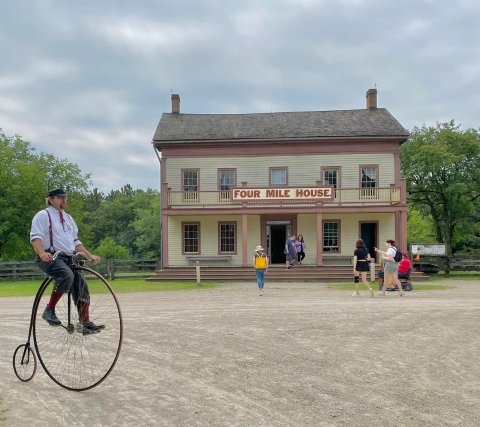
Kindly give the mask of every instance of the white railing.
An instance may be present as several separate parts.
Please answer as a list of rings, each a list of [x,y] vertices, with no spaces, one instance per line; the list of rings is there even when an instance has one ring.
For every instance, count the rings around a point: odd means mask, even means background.
[[[232,200],[230,191],[203,191],[193,192],[169,191],[167,199],[169,207],[207,207],[222,206],[235,208],[242,204],[258,206],[259,205],[270,205],[275,204],[280,205],[290,204],[313,205],[317,204],[317,200],[274,200],[234,201]],[[389,187],[387,188],[338,188],[334,190],[334,197],[329,200],[323,200],[320,202],[327,206],[338,205],[389,205],[396,204],[401,202],[401,187]]]

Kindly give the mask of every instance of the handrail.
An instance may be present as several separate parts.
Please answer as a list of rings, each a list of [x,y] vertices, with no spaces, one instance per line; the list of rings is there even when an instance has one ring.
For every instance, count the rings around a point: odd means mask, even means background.
[[[243,204],[247,206],[272,205],[283,205],[288,204],[314,206],[318,203],[329,206],[340,205],[344,206],[353,205],[391,205],[401,203],[401,187],[385,187],[363,188],[354,187],[356,188],[338,188],[334,190],[332,199],[325,199],[321,200],[309,199],[282,200],[278,199],[272,200],[232,200],[231,191],[194,191],[190,192],[169,190],[167,194],[167,198],[168,207],[196,207],[219,206],[236,208]]]

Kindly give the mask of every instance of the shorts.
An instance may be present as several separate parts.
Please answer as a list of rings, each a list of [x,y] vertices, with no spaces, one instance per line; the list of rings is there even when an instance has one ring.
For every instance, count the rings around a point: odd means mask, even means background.
[[[398,272],[398,263],[393,261],[386,261],[384,265],[384,272],[387,273],[394,273]]]
[[[355,269],[359,272],[369,272],[370,270],[370,263],[368,262],[359,262],[357,261]]]

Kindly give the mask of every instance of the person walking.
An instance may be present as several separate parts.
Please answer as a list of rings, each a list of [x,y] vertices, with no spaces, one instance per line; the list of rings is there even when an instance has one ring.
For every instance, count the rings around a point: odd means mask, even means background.
[[[367,287],[369,290],[371,298],[374,296],[374,292],[372,288],[367,279],[367,274],[370,269],[370,264],[371,258],[368,250],[365,246],[365,242],[361,239],[356,240],[356,248],[354,251],[353,263],[354,267],[353,274],[354,272],[354,285],[355,289],[352,296],[360,296],[359,289],[360,285],[359,280],[361,275],[362,281]]]
[[[293,235],[288,239],[286,240],[285,244],[284,253],[286,256],[286,270],[290,269],[293,265],[296,259],[296,252],[295,243],[296,237],[297,236]]]
[[[398,278],[398,264],[394,258],[397,251],[395,247],[395,241],[390,239],[385,242],[387,248],[386,252],[379,250],[378,248],[374,248],[375,251],[380,254],[384,262],[384,278],[382,286],[379,295],[383,296],[385,295],[385,291],[389,283],[391,282],[398,287],[400,296],[403,296],[403,292],[401,284]]]
[[[268,264],[269,266],[268,257],[264,252],[264,248],[260,245],[256,246],[253,258],[253,266],[255,270],[258,288],[259,288],[260,296],[263,296],[264,290],[264,277],[268,270]]]
[[[306,247],[303,236],[302,234],[299,234],[295,242],[295,245],[297,257],[297,261],[299,265],[302,265],[302,261],[305,257],[305,249]]]
[[[47,207],[36,214],[32,220],[30,236],[30,241],[36,254],[36,265],[55,280],[55,285],[47,305],[42,315],[43,319],[53,326],[61,325],[61,321],[57,316],[55,312],[56,305],[64,293],[72,292],[73,299],[78,311],[80,322],[82,326],[83,334],[97,333],[104,329],[105,325],[97,325],[90,320],[89,315],[90,296],[87,281],[79,274],[74,274],[71,268],[72,255],[82,252],[94,265],[100,263],[100,257],[92,254],[86,249],[78,238],[78,227],[74,220],[65,210],[67,203],[67,194],[63,188],[48,191],[46,201]]]

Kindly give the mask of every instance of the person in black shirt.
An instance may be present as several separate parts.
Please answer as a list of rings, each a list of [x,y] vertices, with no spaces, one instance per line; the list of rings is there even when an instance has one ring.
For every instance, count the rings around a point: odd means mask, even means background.
[[[371,298],[374,296],[374,292],[372,288],[367,279],[367,274],[370,269],[370,260],[371,260],[369,252],[365,245],[364,241],[360,238],[356,243],[356,248],[354,252],[353,264],[354,268],[354,282],[355,290],[352,296],[360,296],[359,290],[360,286],[359,280],[361,274],[362,280],[369,290]]]

